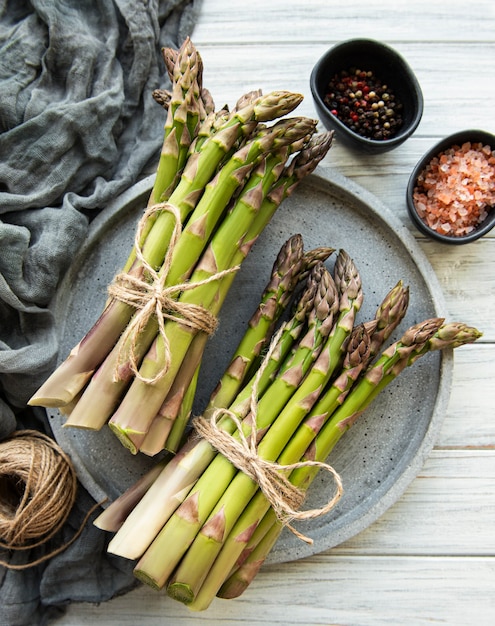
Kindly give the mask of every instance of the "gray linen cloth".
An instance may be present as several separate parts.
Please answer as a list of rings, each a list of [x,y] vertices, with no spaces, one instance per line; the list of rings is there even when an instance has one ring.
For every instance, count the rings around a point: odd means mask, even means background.
[[[164,111],[151,97],[153,88],[169,86],[160,52],[162,46],[178,47],[185,37],[191,34],[199,10],[200,0],[0,0],[0,440],[17,428],[35,428],[51,434],[45,411],[25,408],[27,401],[55,366],[58,348],[53,318],[47,307],[77,248],[85,238],[90,220],[114,197],[136,182],[158,157],[163,137]],[[0,567],[0,626],[19,626],[48,623],[63,612],[63,607],[72,601],[101,602],[134,586],[131,564],[105,554],[107,537],[89,522],[78,540],[60,555],[36,567],[18,571]],[[77,501],[63,530],[51,542],[31,551],[8,554],[0,550],[0,558],[18,564],[38,558],[71,538],[94,502],[80,485]]]

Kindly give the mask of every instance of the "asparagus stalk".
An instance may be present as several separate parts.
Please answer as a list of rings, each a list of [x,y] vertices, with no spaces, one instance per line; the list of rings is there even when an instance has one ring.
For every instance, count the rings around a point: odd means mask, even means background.
[[[199,377],[200,365],[198,365],[194,374],[193,378],[186,391],[178,413],[173,419],[173,423],[164,445],[165,449],[170,452],[175,453],[186,440],[186,429],[191,416]]]
[[[195,486],[184,502],[167,523],[136,566],[136,575],[159,586],[164,584],[203,524],[237,472],[236,468],[221,454],[217,454],[202,474]],[[290,359],[291,365],[285,369],[284,374],[276,378],[259,401],[255,426],[253,422],[254,418],[245,420],[245,433],[248,437],[252,428],[262,433],[277,416],[280,408],[295,391],[299,383],[314,362],[320,350],[322,342],[331,329],[335,298],[333,281],[327,270],[320,263],[312,271],[315,284],[319,285],[315,306],[310,315],[310,326],[295,355]],[[167,553],[166,563],[161,556],[164,548]]]
[[[253,536],[254,542],[254,546],[221,586],[216,594],[217,597],[225,599],[233,599],[241,596],[248,587],[253,581],[263,565],[268,555],[280,536],[283,526],[277,523],[277,519],[273,509],[270,509],[259,524]],[[256,531],[260,531],[260,538],[255,537]]]
[[[283,92],[273,92],[247,105],[230,116],[223,126],[202,144],[200,150],[191,154],[186,164],[179,182],[170,197],[169,202],[180,209],[182,223],[192,210],[199,196],[212,177],[224,157],[240,136],[248,122],[260,122],[272,120],[290,113],[301,101],[302,95]],[[114,346],[121,332],[125,328],[134,312],[130,305],[111,299],[106,305],[97,322],[71,352],[67,358],[54,372],[30,400],[30,404],[53,407],[59,407],[69,403],[85,385],[96,369]],[[162,265],[175,225],[175,218],[169,211],[162,211],[156,219],[147,237],[142,249],[144,259],[153,267],[158,268]],[[130,271],[140,277],[143,270],[139,265],[134,264]]]
[[[111,428],[124,444],[132,450],[139,448],[153,419],[167,394],[190,344],[197,330],[169,320],[165,325],[163,334],[158,335],[141,365],[140,370],[141,378],[135,378],[109,423]],[[237,233],[240,229],[245,230],[244,225],[251,211],[246,212],[244,207],[237,203],[234,211],[223,221],[211,243],[191,277],[190,283],[195,285],[194,290],[184,291],[179,298],[180,304],[201,306],[211,311],[214,304],[215,294],[209,283],[199,284],[203,281],[211,279],[218,273],[232,268],[232,260],[239,237],[228,239],[226,232]],[[263,198],[263,193],[253,193],[249,199],[253,207],[259,211]],[[155,377],[160,370],[164,374],[152,385],[147,384],[146,380]],[[174,348],[167,354],[166,347],[167,343]],[[308,127],[302,119],[301,124],[302,128]],[[232,245],[227,245],[225,241],[232,241]]]
[[[140,452],[153,457],[165,448],[172,452],[176,451],[177,439],[181,440],[187,421],[182,421],[180,425],[182,432],[176,431],[173,441],[168,442],[176,421],[179,415],[188,416],[194,399],[195,389],[193,382],[197,375],[208,336],[202,332],[194,337],[166,398],[153,420],[140,448]],[[184,405],[188,397],[187,406]]]
[[[165,201],[169,198],[182,172],[189,154],[189,150],[198,132],[199,126],[206,117],[206,111],[202,104],[200,89],[202,78],[203,64],[199,53],[187,37],[179,51],[168,49],[164,53],[164,59],[172,81],[172,93],[161,90],[155,90],[152,96],[168,110],[164,131],[164,138],[153,187],[148,202],[148,208]],[[157,213],[152,213],[147,217],[145,226],[142,228],[139,246],[142,246],[157,217]],[[122,271],[127,272],[132,268],[136,260],[136,246],[134,246]]]
[[[157,169],[157,173],[149,200],[149,205],[156,204],[165,200],[169,197],[185,164],[189,148],[196,134],[202,117],[199,104],[200,94],[200,85],[202,81],[202,64],[200,55],[193,45],[189,38],[186,38],[178,54],[174,56],[174,63],[172,89],[164,131],[164,139]],[[132,253],[130,259],[134,260]]]
[[[265,288],[260,303],[248,323],[248,328],[213,396],[217,396],[222,381],[230,381],[230,398],[226,397],[224,388],[221,400],[226,407],[234,397],[250,365],[265,343],[267,336],[271,336],[273,326],[287,306],[300,274],[304,258],[302,237],[297,235],[290,238],[280,250],[273,267],[270,281]],[[176,451],[178,441],[182,436],[182,425],[176,427],[177,433],[171,441],[167,433],[172,431],[173,423],[179,413],[186,415],[190,412],[184,406],[184,399],[188,393],[192,402],[194,395],[190,388],[194,385],[193,380],[197,378],[202,353],[208,336],[201,334],[194,337],[191,347],[166,399],[152,425],[141,447],[141,452],[153,455],[166,445],[168,450]],[[169,429],[161,429],[162,443],[154,433],[157,417],[168,421]],[[149,440],[154,442],[154,447],[148,447]],[[232,281],[233,276],[224,279]]]
[[[94,522],[97,527],[113,532],[117,532],[122,525],[129,514],[137,505],[161,473],[169,459],[164,459],[154,465],[135,483],[113,502],[113,505],[104,510]]]
[[[388,384],[406,367],[412,364],[420,357],[435,349],[460,346],[464,343],[475,341],[480,335],[479,331],[462,325],[462,329],[443,326],[442,319],[432,319],[411,327],[398,342],[392,346],[376,365],[371,366],[362,381],[352,390],[347,399],[328,421],[315,438],[315,445],[309,448],[302,460],[311,460],[324,461],[340,438],[351,426],[357,418],[376,396],[375,387],[384,388],[383,381]],[[234,592],[224,581],[226,571],[230,571],[242,551],[242,546],[235,545],[235,538],[241,538],[237,528],[225,544],[221,554],[216,560],[199,592],[189,607],[194,610],[202,610],[208,607],[215,595],[223,588],[222,595],[232,596]],[[273,545],[277,535],[277,531],[268,531],[260,544],[260,548],[248,555],[244,563],[244,572],[249,572],[244,581],[249,583],[250,579],[259,568],[267,553],[263,554],[263,550],[269,550]],[[303,490],[307,489],[319,470],[317,465],[300,467],[293,470],[290,476],[291,482]],[[269,511],[279,533],[284,525]],[[270,522],[264,522],[264,530]],[[234,581],[240,578],[236,575]]]
[[[215,455],[215,451],[207,441],[192,436],[166,467],[137,507],[128,517],[121,530],[114,538],[108,549],[131,559],[142,555],[159,530],[169,518],[176,506],[176,494],[185,492],[197,479]],[[256,240],[257,235],[271,218],[280,203],[296,188],[298,183],[315,168],[328,151],[334,136],[330,133],[312,137],[309,145],[297,155],[281,179],[263,202],[262,209],[257,216],[246,236],[246,243],[240,248],[240,252],[247,254]],[[288,339],[297,337],[304,324],[306,307],[313,305],[309,288],[300,299],[302,305],[295,311],[293,323],[289,322],[285,325],[286,331],[282,336],[286,349],[281,351],[280,359],[286,354],[292,344]],[[235,430],[235,424],[228,416],[221,420],[220,426],[232,434]]]
[[[286,308],[299,278],[303,263],[303,243],[301,235],[294,235],[286,243],[279,252],[272,269],[271,278],[265,288],[258,306],[248,322],[248,330],[244,335],[233,355],[230,363],[220,380],[210,399],[210,404],[218,406],[229,406],[237,394],[254,360],[260,353],[273,333],[275,323]]]
[[[261,132],[259,136],[234,155],[213,182],[209,183],[203,195],[173,251],[170,270],[165,278],[165,287],[183,282],[199,258],[224,207],[250,168],[273,143],[281,144],[292,141],[297,144],[297,133],[303,133],[314,126],[313,120],[289,120],[276,125],[272,130]],[[140,325],[137,343],[133,343],[133,335],[123,335],[92,379],[65,426],[99,429],[105,424],[115,410],[137,367],[137,363],[150,347],[158,332],[158,320],[152,317],[143,329]],[[260,166],[246,184],[242,197],[237,203],[237,210],[236,223],[237,230],[230,234],[230,240],[225,237],[225,225],[216,239],[224,238],[218,245],[225,246],[227,251],[235,248],[237,236],[252,212],[252,194],[258,193],[258,187],[268,187],[277,175],[277,166],[287,153],[281,147],[264,168]],[[127,362],[121,361],[124,353]]]

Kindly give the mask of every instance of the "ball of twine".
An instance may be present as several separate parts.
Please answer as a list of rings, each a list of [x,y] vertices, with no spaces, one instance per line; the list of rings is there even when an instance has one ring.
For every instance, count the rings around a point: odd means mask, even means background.
[[[75,501],[77,489],[77,475],[69,457],[53,440],[37,430],[15,431],[8,439],[0,442],[0,547],[10,550],[25,550],[36,547],[49,540],[64,524]]]

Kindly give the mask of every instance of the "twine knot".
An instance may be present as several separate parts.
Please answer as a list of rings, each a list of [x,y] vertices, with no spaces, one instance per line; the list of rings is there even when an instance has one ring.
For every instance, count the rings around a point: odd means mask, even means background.
[[[260,378],[277,343],[279,333],[273,339],[255,378],[251,396],[250,433],[247,437],[244,433],[243,424],[236,414],[225,408],[218,408],[207,418],[200,416],[194,418],[193,425],[197,432],[238,469],[244,473],[256,483],[270,504],[280,522],[302,541],[312,544],[313,540],[301,533],[291,525],[291,520],[304,521],[319,517],[329,512],[339,500],[343,492],[341,477],[332,466],[319,461],[305,460],[290,464],[282,464],[262,458],[258,452],[256,420],[257,412],[257,390]],[[323,507],[313,509],[299,510],[305,499],[305,492],[289,481],[290,471],[304,467],[317,467],[331,473],[336,486],[335,493]],[[237,436],[231,434],[220,428],[219,421],[222,416],[228,416],[236,424]]]
[[[165,375],[170,366],[171,354],[170,344],[165,327],[165,320],[171,320],[186,326],[197,332],[203,332],[209,335],[214,333],[218,324],[217,318],[204,306],[180,301],[178,297],[181,293],[218,280],[230,273],[239,270],[238,266],[216,273],[210,277],[196,282],[187,282],[166,286],[167,277],[171,267],[173,251],[178,242],[182,232],[181,216],[179,209],[172,204],[166,202],[150,206],[144,213],[136,229],[134,245],[136,256],[142,267],[142,277],[136,276],[129,272],[122,272],[117,274],[108,288],[108,292],[111,297],[135,308],[136,312],[121,337],[118,358],[114,373],[115,380],[119,380],[122,366],[127,363],[133,374],[144,383],[153,384]],[[162,211],[170,212],[174,218],[174,226],[170,242],[160,271],[156,271],[145,258],[141,247],[146,221],[154,214]],[[144,377],[139,371],[138,345],[140,336],[152,317],[156,318],[159,333],[164,343],[164,366],[151,378]]]

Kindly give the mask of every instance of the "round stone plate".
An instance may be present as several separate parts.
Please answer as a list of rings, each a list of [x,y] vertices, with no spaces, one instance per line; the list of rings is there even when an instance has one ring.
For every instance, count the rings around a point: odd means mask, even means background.
[[[357,321],[372,319],[384,296],[401,279],[410,289],[410,307],[394,338],[398,338],[407,327],[430,317],[445,315],[446,307],[432,268],[406,227],[376,198],[349,180],[321,166],[281,206],[242,266],[221,312],[219,329],[209,343],[204,356],[195,412],[201,411],[244,331],[246,323],[257,304],[281,245],[294,233],[302,234],[306,250],[323,245],[346,250],[354,260],[362,276],[365,299]],[[298,524],[297,528],[315,541],[311,546],[285,530],[268,559],[273,563],[297,559],[337,545],[365,528],[399,498],[412,479],[417,475],[433,445],[444,415],[451,385],[452,353],[428,355],[402,373],[398,379],[382,393],[341,440],[328,459],[343,479],[344,494],[336,507],[328,514],[310,522]],[[88,237],[65,277],[53,305],[60,339],[60,359],[64,358],[97,319],[106,298],[106,287],[124,263],[131,248],[136,224],[146,204],[153,183],[150,177],[141,181],[106,207],[92,223]],[[71,455],[82,483],[97,501],[116,498],[156,461],[143,455],[132,456],[105,426],[99,433],[63,427],[64,419],[55,411],[50,411],[52,427],[58,443]],[[304,507],[312,508],[322,506],[334,492],[330,474],[322,472],[312,485]],[[333,269],[335,253],[327,263]]]

